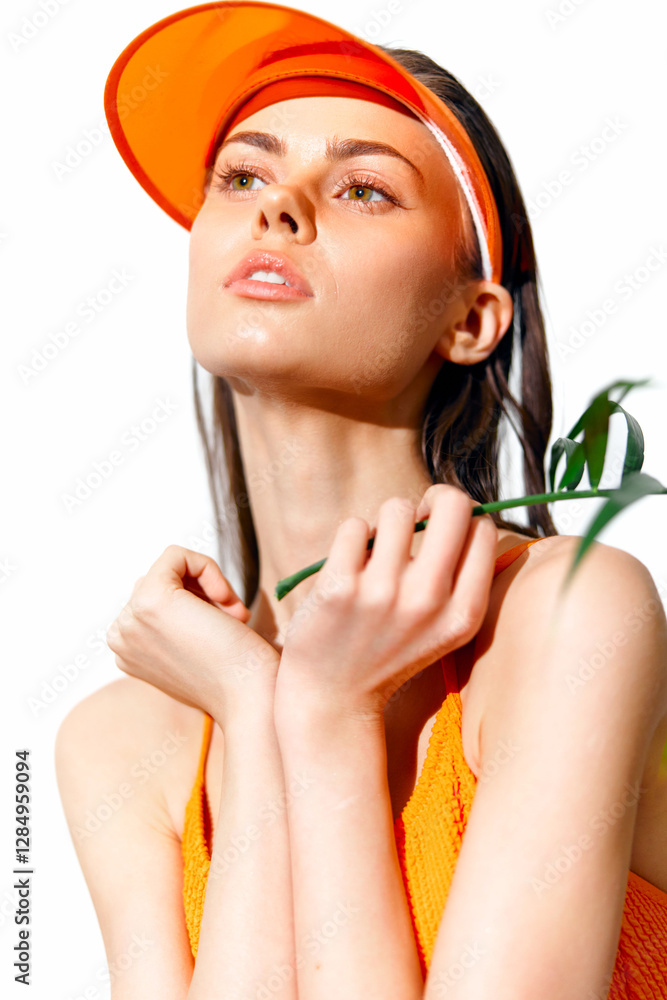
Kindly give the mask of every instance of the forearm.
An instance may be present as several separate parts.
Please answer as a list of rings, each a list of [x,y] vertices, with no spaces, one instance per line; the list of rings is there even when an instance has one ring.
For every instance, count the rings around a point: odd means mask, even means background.
[[[285,785],[273,717],[273,699],[261,697],[244,712],[235,712],[233,721],[224,723],[224,758],[220,810],[214,830],[212,860],[210,865],[196,964],[187,1000],[255,1000],[262,995],[277,1000],[297,1000],[289,840],[285,804]]]
[[[286,783],[305,771],[311,785],[302,796],[290,798],[288,805],[296,945],[303,957],[299,973],[299,1000],[387,1000],[415,1000],[423,995],[423,982],[396,849],[387,774],[383,719],[371,725],[321,711],[299,710],[296,693],[276,704],[276,723]]]

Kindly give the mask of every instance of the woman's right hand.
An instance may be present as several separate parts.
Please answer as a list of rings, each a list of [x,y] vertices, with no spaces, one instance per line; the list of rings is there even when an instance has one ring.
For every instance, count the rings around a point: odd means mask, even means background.
[[[154,685],[179,701],[204,709],[224,728],[224,722],[242,707],[264,697],[272,699],[280,657],[275,648],[246,624],[251,615],[211,557],[176,545],[169,545],[144,576],[138,579],[128,602],[106,633],[107,644],[115,654],[117,666],[126,673]]]

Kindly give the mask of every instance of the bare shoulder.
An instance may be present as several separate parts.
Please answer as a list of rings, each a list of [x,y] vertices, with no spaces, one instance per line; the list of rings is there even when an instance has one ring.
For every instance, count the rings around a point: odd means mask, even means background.
[[[475,638],[474,659],[468,694],[467,757],[474,771],[479,765],[483,730],[492,714],[498,712],[509,690],[514,697],[531,699],[536,687],[555,690],[564,685],[571,695],[584,690],[602,696],[599,705],[627,696],[638,711],[646,714],[645,724],[655,730],[667,714],[667,622],[659,592],[647,567],[629,552],[596,541],[582,559],[567,591],[561,591],[581,537],[562,535],[540,539],[494,579],[484,624]]]
[[[661,598],[651,574],[644,563],[626,550],[595,541],[584,555],[566,592],[563,587],[581,540],[580,536],[559,535],[541,539],[538,544],[529,547],[519,560],[500,576],[502,603],[510,633],[516,637],[517,615],[521,615],[526,626],[529,611],[532,622],[546,622],[548,614],[555,611],[577,615],[580,621],[600,622],[627,626],[625,632],[642,630],[635,625],[636,618],[647,623],[651,622],[658,631],[667,624]],[[617,614],[627,612],[620,621]]]
[[[125,676],[102,687],[77,703],[62,721],[56,737],[55,756],[59,786],[64,805],[76,810],[77,800],[86,801],[99,790],[100,802],[104,801],[103,791],[112,802],[132,798],[156,821],[181,833],[181,814],[197,768],[203,713],[172,698],[154,686],[130,676]]]
[[[80,866],[96,912],[106,951],[113,997],[161,996],[164,1000],[178,1000],[187,995],[192,976],[193,960],[183,915],[183,885],[180,831],[175,823],[173,802],[183,795],[196,770],[197,732],[203,713],[181,704],[145,682],[125,676],[97,690],[75,706],[62,721],[56,737],[55,760],[60,798]]]
[[[567,576],[581,540],[579,536],[563,535],[541,540],[527,549],[525,562],[516,568],[510,566],[496,596],[494,644],[509,652],[559,641],[564,653],[570,651],[586,655],[594,671],[599,658],[610,664],[618,650],[630,644],[637,655],[651,647],[660,655],[646,657],[646,671],[653,671],[652,681],[661,685],[662,714],[667,711],[667,621],[660,595],[650,572],[643,562],[627,551],[595,541],[585,554],[566,589]],[[514,667],[508,661],[508,669],[522,670],[520,658]],[[636,673],[626,681],[636,684],[639,679]],[[554,658],[554,669],[558,669],[558,661]]]

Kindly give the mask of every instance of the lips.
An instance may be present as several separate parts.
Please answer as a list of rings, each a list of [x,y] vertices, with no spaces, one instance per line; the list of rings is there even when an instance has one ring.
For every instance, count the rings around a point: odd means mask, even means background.
[[[268,283],[257,281],[247,281],[255,271],[273,271],[284,277],[292,288],[293,292],[297,292],[304,296],[313,297],[313,292],[308,282],[292,262],[285,255],[267,251],[254,251],[247,255],[227,276],[223,283],[224,287],[228,287],[237,282],[244,282],[244,287],[255,285],[259,288],[266,288]],[[274,284],[269,287],[275,289],[287,289],[285,285]]]

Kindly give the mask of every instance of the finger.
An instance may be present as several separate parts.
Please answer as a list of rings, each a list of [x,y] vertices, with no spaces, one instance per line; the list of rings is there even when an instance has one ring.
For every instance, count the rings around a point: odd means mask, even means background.
[[[175,589],[184,589],[184,578],[190,577],[197,581],[206,598],[221,605],[227,610],[245,608],[242,601],[224,575],[215,561],[209,556],[175,545],[169,545],[153,565],[154,575]]]
[[[471,513],[474,501],[458,488],[448,484],[435,484],[426,491],[416,514],[428,512],[428,520],[420,548],[410,567],[411,581],[435,593],[451,591],[457,570],[472,523],[476,520]]]
[[[444,486],[448,486],[450,484],[437,483],[433,483],[422,495],[417,505],[416,514],[416,520],[420,521],[428,518],[433,505],[433,499],[440,491],[441,493]],[[450,490],[453,487],[449,486]]]
[[[407,498],[394,497],[382,504],[379,511],[377,529],[371,557],[366,572],[366,577],[370,582],[374,580],[384,581],[396,579],[404,569],[410,558],[416,520],[416,508]]]
[[[238,597],[235,602],[223,603],[208,597],[201,586],[198,580],[187,573],[183,579],[184,589],[189,593],[211,605],[240,620],[246,623],[250,618],[252,613],[242,602]]]
[[[330,551],[323,568],[330,574],[338,574],[342,576],[352,576],[361,572],[365,565],[368,557],[367,544],[371,533],[367,522],[359,517],[351,517],[344,520],[338,527]]]
[[[454,582],[451,597],[451,605],[456,608],[463,619],[467,619],[471,626],[481,627],[487,607],[494,574],[498,535],[498,529],[489,513],[474,517]]]

